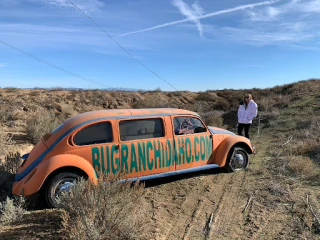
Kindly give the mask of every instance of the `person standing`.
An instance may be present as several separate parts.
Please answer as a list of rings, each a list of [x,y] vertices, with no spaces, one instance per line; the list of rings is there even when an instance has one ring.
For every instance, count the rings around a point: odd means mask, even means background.
[[[243,135],[242,133],[244,128],[245,132],[245,137],[249,139],[250,139],[249,132],[250,127],[252,123],[252,121],[257,115],[258,111],[258,107],[257,105],[252,98],[252,95],[247,93],[244,98],[243,103],[239,106],[238,113],[238,135],[244,136]]]

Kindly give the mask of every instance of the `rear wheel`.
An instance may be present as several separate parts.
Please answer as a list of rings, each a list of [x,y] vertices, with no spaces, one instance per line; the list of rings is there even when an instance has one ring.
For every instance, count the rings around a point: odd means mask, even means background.
[[[76,183],[82,176],[77,173],[68,172],[64,172],[56,175],[50,179],[46,186],[44,194],[45,194],[45,198],[48,206],[52,208],[57,208],[61,207],[61,204],[59,200],[59,197],[64,193],[70,192],[71,188],[75,186]]]
[[[228,160],[227,161],[226,170],[229,172],[234,172],[246,169],[248,165],[249,161],[249,157],[247,153],[244,149],[239,147],[235,147],[229,156]]]

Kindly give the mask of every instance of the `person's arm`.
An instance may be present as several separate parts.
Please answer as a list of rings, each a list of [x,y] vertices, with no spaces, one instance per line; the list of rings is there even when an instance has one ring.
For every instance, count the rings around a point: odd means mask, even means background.
[[[252,120],[257,116],[258,112],[258,107],[256,103],[255,102],[251,102],[253,103],[249,105],[251,105],[250,114],[249,118],[250,118],[249,120],[251,121]]]
[[[239,122],[242,116],[241,108],[241,104],[238,109],[238,122]]]

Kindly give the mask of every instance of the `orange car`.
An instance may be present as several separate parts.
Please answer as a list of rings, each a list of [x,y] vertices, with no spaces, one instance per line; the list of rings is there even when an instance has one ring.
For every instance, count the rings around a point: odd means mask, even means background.
[[[183,173],[192,172],[219,167],[223,167],[230,171],[236,171],[247,168],[249,161],[248,154],[254,153],[254,149],[248,139],[223,129],[206,126],[203,121],[197,113],[180,109],[156,108],[154,109],[136,109],[102,110],[83,113],[69,119],[54,131],[41,139],[29,154],[23,156],[23,162],[15,177],[15,181],[12,190],[14,195],[30,196],[43,190],[47,202],[50,207],[58,207],[57,197],[64,191],[68,191],[79,177],[85,177],[97,184],[97,171],[102,171],[108,174],[116,174],[122,170],[126,173],[125,178],[132,180],[145,180]]]

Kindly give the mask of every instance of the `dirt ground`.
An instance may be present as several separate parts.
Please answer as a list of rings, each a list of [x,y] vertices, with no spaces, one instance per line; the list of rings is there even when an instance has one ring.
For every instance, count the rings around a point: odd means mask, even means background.
[[[142,207],[146,209],[151,220],[145,227],[145,232],[140,234],[142,239],[168,240],[181,239],[270,239],[319,239],[319,235],[313,235],[311,231],[292,233],[295,229],[294,217],[288,217],[287,208],[291,207],[288,199],[272,199],[269,189],[274,183],[268,176],[261,174],[263,170],[263,159],[265,155],[264,148],[258,144],[257,148],[261,150],[256,155],[252,155],[249,170],[232,173],[225,173],[219,170],[206,171],[199,174],[190,174],[158,181],[153,180],[146,183],[145,203]],[[13,225],[5,227],[0,227],[0,239],[62,239],[61,226],[62,211],[56,210],[38,210],[29,212]],[[320,191],[307,189],[311,198],[319,209]],[[297,188],[298,192],[304,191]]]
[[[253,135],[252,141],[257,150],[257,155],[251,155],[249,168],[245,171],[233,173],[227,173],[217,170],[194,174],[146,182],[145,200],[142,206],[148,213],[145,217],[151,219],[141,234],[141,239],[169,240],[180,239],[251,239],[320,239],[320,224],[317,220],[320,216],[320,174],[312,175],[308,178],[297,175],[285,175],[283,169],[286,163],[283,159],[288,156],[271,153],[270,148],[292,145],[288,151],[295,151],[293,142],[287,142],[286,133],[292,124],[286,114],[296,117],[296,112],[281,113],[276,107],[273,113],[268,113],[269,122],[265,122],[266,126],[272,125],[273,134],[269,134],[270,128],[257,132],[257,125],[252,129]],[[15,147],[23,154],[28,152],[33,147],[28,141],[25,134],[25,121],[33,110],[36,99],[43,95],[39,104],[46,105],[50,98],[56,99],[53,103],[61,101],[61,95],[65,95],[65,103],[75,107],[63,109],[61,102],[62,111],[70,111],[70,115],[95,108],[111,108],[132,107],[133,103],[139,104],[153,95],[143,95],[136,93],[132,96],[128,97],[107,95],[104,100],[93,105],[88,92],[80,94],[64,92],[45,94],[45,91],[37,91],[34,100],[31,93],[27,96],[20,93],[19,98],[26,98],[26,102],[21,102],[21,106],[15,110],[13,116],[8,114],[8,119],[15,118],[12,124],[6,124],[4,130],[14,135]],[[9,226],[0,226],[0,239],[62,239],[61,225],[62,211],[58,210],[30,210],[21,219]],[[296,102],[288,103],[283,97],[274,98],[274,103],[270,102],[265,103],[266,108],[272,104],[277,107],[281,104],[281,108],[286,109],[289,103],[294,111],[300,112],[304,99],[298,99],[300,92],[298,92]],[[186,93],[185,97],[178,95],[179,104],[191,104],[195,106],[195,97],[200,97],[192,93]],[[305,116],[318,116],[320,109],[315,99],[320,99],[317,90],[312,96],[313,108]],[[7,103],[15,97],[15,92],[6,93]],[[317,153],[316,137],[312,142],[315,146],[310,153]],[[168,101],[176,96],[165,95],[164,101]],[[315,162],[320,158],[317,154],[311,158]],[[317,86],[320,90],[319,83],[315,82],[310,91]],[[295,143],[302,145],[304,140],[297,139]],[[285,116],[286,122],[282,122],[281,116]],[[215,99],[216,95],[208,97]],[[297,131],[292,127],[291,132]],[[266,97],[266,101],[272,101]],[[278,134],[276,139],[274,134]]]

